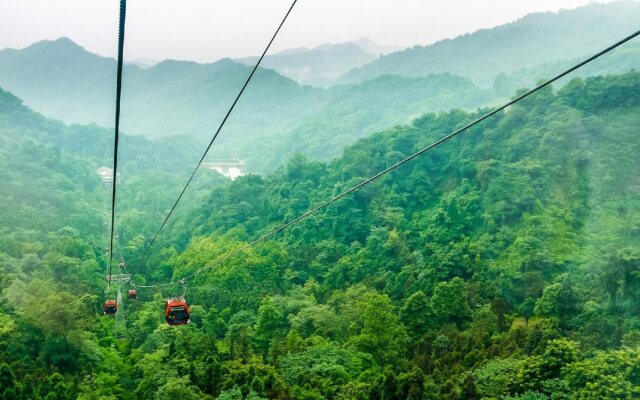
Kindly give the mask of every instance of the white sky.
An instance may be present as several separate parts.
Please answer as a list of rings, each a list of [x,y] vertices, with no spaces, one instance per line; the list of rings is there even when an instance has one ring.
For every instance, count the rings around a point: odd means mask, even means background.
[[[328,42],[338,43],[367,36],[379,44],[409,46],[416,44],[428,44],[443,38],[452,37],[482,28],[488,28],[512,21],[528,13],[573,8],[587,4],[590,0],[299,0],[273,47],[271,52],[299,46],[311,47]],[[225,57],[236,57],[259,54],[264,47],[292,0],[128,0],[125,54],[126,60],[147,59],[161,60],[168,58],[209,62]],[[90,51],[111,57],[115,54],[119,0],[0,0],[0,48],[23,48],[37,41],[67,36]]]

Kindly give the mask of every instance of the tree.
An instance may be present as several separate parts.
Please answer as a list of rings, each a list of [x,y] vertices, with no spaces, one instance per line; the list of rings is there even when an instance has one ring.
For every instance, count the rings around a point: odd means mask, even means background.
[[[62,290],[51,282],[39,280],[34,280],[23,286],[20,282],[16,282],[9,290],[11,300],[24,318],[32,322],[46,333],[61,336],[69,352],[69,345],[81,345],[83,338],[83,332],[89,328],[92,318],[91,306],[94,301],[93,297],[87,295],[80,297]]]
[[[400,317],[403,324],[407,327],[408,331],[414,338],[425,333],[429,328],[433,326],[432,315],[429,300],[423,291],[419,291],[408,297],[400,311]]]
[[[372,354],[378,363],[382,365],[397,363],[401,363],[406,350],[407,336],[406,331],[400,321],[388,296],[380,294],[363,286],[355,286],[346,291],[346,304],[344,304],[344,313],[352,322],[350,329],[352,334],[349,340],[349,344],[359,350]]]
[[[256,321],[256,317],[251,311],[243,310],[233,315],[228,322],[228,329],[226,337],[229,344],[230,355],[233,359],[239,355],[245,363],[247,362],[251,351],[251,345],[255,333],[253,327]]]
[[[423,372],[420,368],[414,367],[409,373],[401,374],[398,378],[398,383],[400,395],[400,398],[410,400],[422,400],[426,398],[426,394],[424,389],[425,381],[425,377]]]
[[[193,400],[197,400],[203,397],[201,392],[196,387],[192,385],[188,378],[184,377],[181,378],[173,377],[168,379],[166,383],[157,390],[154,397],[157,400],[174,400],[178,399]]]
[[[8,400],[13,399],[17,397],[18,391],[17,384],[15,376],[13,372],[7,363],[4,362],[0,364],[0,399],[4,400]]]
[[[559,316],[559,300],[560,294],[563,288],[561,283],[556,283],[546,287],[543,292],[543,296],[537,301],[535,307],[534,312],[539,315],[552,316]]]
[[[464,280],[457,277],[448,281],[438,283],[435,288],[431,299],[430,306],[436,320],[441,323],[453,322],[460,324],[466,320],[470,314],[466,293],[466,286]]]
[[[267,297],[262,301],[258,311],[255,333],[256,340],[259,350],[262,352],[263,358],[266,361],[270,345],[273,339],[281,337],[285,326],[281,312],[276,308],[272,299]]]

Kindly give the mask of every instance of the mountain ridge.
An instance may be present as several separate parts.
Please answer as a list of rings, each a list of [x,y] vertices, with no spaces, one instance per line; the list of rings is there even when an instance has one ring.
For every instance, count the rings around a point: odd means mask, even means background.
[[[299,137],[300,132],[305,132],[300,148],[307,156],[316,157],[304,144],[322,138],[330,143],[330,152],[322,150],[323,158],[337,156],[343,146],[377,130],[407,122],[407,117],[421,112],[443,110],[454,107],[473,108],[485,104],[486,100],[471,83],[464,79],[451,79],[447,74],[397,80],[401,85],[379,85],[379,81],[357,85],[337,86],[327,89],[303,86],[271,69],[259,68],[217,142],[217,157],[253,157],[255,152],[237,154],[240,149],[252,148],[251,142],[265,140],[271,145],[275,137],[281,147],[271,155],[271,159],[247,164],[259,169],[269,164],[272,169],[280,151],[290,151],[285,138]],[[152,137],[189,135],[202,143],[209,140],[252,68],[229,59],[223,59],[214,63],[204,64],[189,61],[165,60],[147,69],[126,65],[124,69],[121,128],[124,132]],[[63,57],[50,61],[29,57],[27,69],[21,66],[21,52],[0,52],[0,84],[20,97],[33,109],[68,123],[94,123],[107,127],[112,126],[115,71],[115,60],[84,53],[81,57]],[[322,121],[330,113],[339,129],[332,127],[313,129],[313,121]],[[64,40],[55,44],[47,43],[38,46],[70,46],[72,52],[80,49]],[[374,88],[383,86],[389,93],[375,92]],[[367,116],[374,116],[379,123],[373,125]],[[383,81],[392,82],[395,78],[386,77]],[[339,131],[339,140],[331,139]],[[259,159],[264,156],[263,152],[257,152]],[[431,88],[423,93],[417,89]],[[369,96],[377,102],[368,101]]]
[[[640,2],[632,0],[620,0],[610,3],[596,3],[570,10],[529,14],[509,23],[438,41],[428,46],[417,46],[382,56],[377,60],[348,72],[337,81],[343,83],[361,82],[376,76],[392,73],[407,76],[420,76],[430,73],[449,72],[468,77],[482,87],[489,87],[499,73],[509,74],[523,68],[566,59],[590,55],[638,29],[637,22],[640,18]]]
[[[425,112],[458,108],[469,110],[497,103],[509,98],[515,91],[556,74],[581,59],[563,51],[560,59],[550,61],[538,54],[545,62],[528,69],[520,69],[520,63],[508,64],[512,72],[493,75],[498,70],[472,58],[459,62],[454,38],[438,45],[456,56],[449,59],[460,70],[443,72],[420,68],[417,74],[405,72],[421,64],[410,59],[403,61],[403,68],[379,71],[360,82],[337,84],[325,89],[302,84],[271,69],[259,68],[216,143],[213,156],[245,159],[250,170],[263,172],[278,167],[283,155],[290,156],[298,151],[314,159],[327,160],[340,155],[343,148],[362,137],[393,126],[408,123],[410,119]],[[187,135],[200,144],[208,142],[253,67],[227,58],[205,64],[189,61],[165,60],[147,69],[125,65],[123,99],[122,130],[130,134],[154,137]],[[0,84],[23,99],[27,105],[39,112],[68,123],[95,123],[106,127],[113,126],[115,60],[94,55],[67,39],[47,41],[27,50],[0,50]],[[465,43],[474,44],[465,51],[477,53],[484,39],[497,35],[502,38],[516,27],[524,32],[519,35],[517,43],[532,43],[516,50],[532,54],[540,46],[536,39],[554,40],[568,28],[557,24],[547,33],[533,29],[552,16],[562,15],[562,21],[574,20],[586,15],[601,21],[610,21],[609,14],[620,18],[625,9],[640,10],[636,1],[622,1],[609,4],[598,4],[574,10],[528,16],[509,25],[465,35]],[[572,75],[585,76],[625,72],[640,64],[640,46],[630,43]],[[485,90],[467,72],[478,67],[486,69]],[[379,57],[379,61],[407,55],[410,49]],[[573,30],[587,29],[588,23],[583,20]],[[495,66],[502,65],[504,60],[497,57],[490,62]],[[304,49],[293,49],[284,56],[300,54]],[[48,58],[48,53],[76,55]],[[608,14],[594,15],[593,10],[609,10]],[[581,43],[590,37],[588,32],[578,38]]]
[[[302,85],[311,85],[321,87],[329,87],[342,75],[352,69],[363,65],[376,59],[379,54],[366,50],[355,41],[339,43],[327,43],[311,48],[306,47],[291,49],[265,56],[261,65],[266,68],[275,70],[281,74],[289,77]],[[254,65],[259,57],[252,56],[233,60],[248,65]],[[371,42],[369,49],[377,49],[375,43]]]

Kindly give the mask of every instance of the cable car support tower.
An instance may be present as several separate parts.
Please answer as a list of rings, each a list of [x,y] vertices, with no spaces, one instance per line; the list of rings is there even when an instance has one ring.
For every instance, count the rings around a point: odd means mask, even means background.
[[[116,297],[117,311],[115,315],[114,337],[121,339],[126,338],[126,317],[124,303],[122,293],[122,285],[128,285],[131,279],[131,274],[118,274],[116,275],[107,275],[106,279],[109,283],[114,285],[116,290]]]

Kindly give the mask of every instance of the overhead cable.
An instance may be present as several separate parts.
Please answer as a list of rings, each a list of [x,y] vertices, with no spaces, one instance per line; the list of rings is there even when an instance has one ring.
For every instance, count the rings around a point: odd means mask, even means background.
[[[294,0],[256,63],[247,78],[215,132],[212,138],[179,195],[158,229],[146,247],[142,255],[138,261],[138,266],[142,263],[146,256],[175,210],[195,176],[197,172],[204,160],[237,104],[245,90],[251,81],[275,39],[292,11],[298,0]]]
[[[117,75],[116,80],[116,97],[115,120],[114,150],[113,159],[113,175],[112,188],[111,211],[111,228],[108,267],[108,287],[110,290],[112,271],[115,217],[116,203],[117,177],[119,139],[120,112],[121,106],[122,81],[124,41],[125,35],[126,5],[126,0],[120,0],[119,26],[118,33]]]
[[[227,254],[216,259],[212,263],[197,270],[191,274],[183,277],[177,282],[170,282],[137,287],[146,288],[184,284],[188,281],[204,271],[222,264],[230,259],[285,230],[291,226],[300,222],[322,209],[352,193],[416,158],[455,137],[500,112],[559,80],[564,77],[615,49],[640,35],[639,30],[597,53],[527,91],[498,107],[486,113],[469,123],[381,171],[343,192],[310,209],[294,219],[272,230],[249,243]]]

